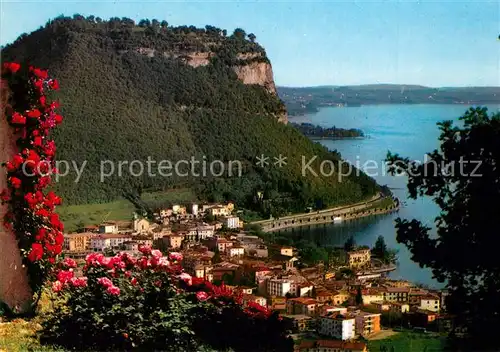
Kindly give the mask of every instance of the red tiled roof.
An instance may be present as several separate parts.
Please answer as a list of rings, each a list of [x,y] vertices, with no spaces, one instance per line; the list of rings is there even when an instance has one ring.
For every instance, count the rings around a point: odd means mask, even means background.
[[[293,301],[298,303],[310,305],[308,304],[317,304],[317,301],[311,298],[303,297],[299,297],[295,298],[290,298],[289,301]]]

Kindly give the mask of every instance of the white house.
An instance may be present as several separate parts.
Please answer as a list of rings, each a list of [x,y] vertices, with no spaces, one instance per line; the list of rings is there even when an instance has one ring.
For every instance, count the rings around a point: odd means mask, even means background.
[[[243,256],[244,254],[244,248],[239,246],[232,246],[226,248],[226,252],[229,257]]]
[[[198,225],[190,227],[187,231],[186,235],[185,236],[186,240],[193,241],[197,240],[201,241],[214,236],[215,228],[213,225],[203,224],[202,225]]]
[[[420,303],[419,308],[425,310],[431,311],[434,312],[439,312],[440,310],[440,298],[436,296],[430,295],[426,295],[428,296],[422,296],[420,299]]]
[[[192,205],[191,203],[191,213],[195,216],[197,216],[199,211],[198,204],[193,203]]]
[[[229,229],[235,229],[239,228],[240,222],[240,221],[239,217],[235,216],[230,216],[223,219],[223,224]]]
[[[111,222],[107,223],[103,223],[99,225],[99,233],[106,234],[114,234],[118,233],[118,226],[116,223],[112,223]]]
[[[269,279],[267,283],[267,294],[270,296],[279,296],[283,297],[284,296],[288,293],[290,292],[292,282],[290,280],[286,279],[282,279],[272,278],[274,279]]]
[[[319,334],[335,338],[335,339],[348,340],[355,338],[355,318],[344,315],[337,314],[333,313],[333,314],[322,316],[318,319],[318,332]]]
[[[124,234],[103,234],[91,239],[91,248],[95,251],[101,251],[106,248],[113,247],[117,247],[121,245],[125,242],[132,240],[132,236]]]

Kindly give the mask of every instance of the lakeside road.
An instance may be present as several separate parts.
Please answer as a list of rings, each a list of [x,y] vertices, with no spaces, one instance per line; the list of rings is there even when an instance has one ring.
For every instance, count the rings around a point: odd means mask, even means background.
[[[380,194],[378,194],[366,201],[344,206],[326,209],[314,212],[295,214],[274,219],[263,220],[251,222],[250,224],[261,226],[262,230],[266,232],[276,231],[288,228],[321,224],[335,223],[341,217],[341,221],[354,219],[367,216],[384,214],[399,210],[399,200],[391,197],[386,197]],[[376,207],[387,199],[391,200],[392,205],[383,207],[384,206]]]

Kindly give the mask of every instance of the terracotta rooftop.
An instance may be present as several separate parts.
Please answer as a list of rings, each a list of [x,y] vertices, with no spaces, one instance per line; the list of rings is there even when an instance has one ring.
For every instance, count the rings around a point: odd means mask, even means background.
[[[304,297],[298,297],[296,298],[290,298],[289,301],[297,302],[297,303],[309,305],[312,304],[317,304],[317,302],[315,299]]]

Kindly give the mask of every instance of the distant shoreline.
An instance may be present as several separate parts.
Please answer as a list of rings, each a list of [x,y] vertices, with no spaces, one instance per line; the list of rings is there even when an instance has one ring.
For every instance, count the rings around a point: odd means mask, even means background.
[[[310,111],[302,113],[297,114],[293,113],[292,114],[288,113],[289,118],[293,119],[294,118],[307,116],[316,114],[322,110],[322,109],[329,108],[343,109],[344,108],[357,108],[365,106],[376,106],[389,105],[393,106],[396,105],[400,105],[404,106],[407,105],[411,106],[418,105],[444,105],[451,106],[449,105],[466,106],[475,106],[496,105],[500,105],[500,101],[496,102],[492,102],[470,103],[455,103],[433,102],[409,103],[387,103],[389,102],[374,103],[358,104],[350,106],[349,105],[345,106],[329,105],[318,106],[315,112]]]

